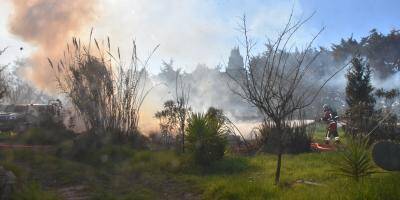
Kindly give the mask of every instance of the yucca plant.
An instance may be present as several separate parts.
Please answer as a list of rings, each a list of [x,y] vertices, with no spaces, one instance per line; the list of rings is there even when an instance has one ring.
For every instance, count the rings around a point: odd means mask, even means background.
[[[189,120],[188,126],[186,130],[188,145],[187,143],[188,150],[192,153],[195,162],[200,165],[205,166],[215,161],[222,159],[224,155],[226,144],[226,140],[225,136],[226,132],[223,121],[219,120],[217,116],[210,113],[204,114],[197,113],[199,114],[192,114]]]
[[[331,163],[334,165],[334,172],[339,175],[351,178],[358,182],[363,178],[372,174],[377,173],[376,168],[372,160],[370,153],[370,148],[368,139],[364,137],[353,137],[348,139],[348,141],[344,149],[340,153],[339,158],[335,160]]]

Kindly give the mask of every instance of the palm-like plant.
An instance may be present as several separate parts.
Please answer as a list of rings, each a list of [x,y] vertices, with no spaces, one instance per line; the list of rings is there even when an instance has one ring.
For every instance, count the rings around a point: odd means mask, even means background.
[[[188,146],[189,151],[193,153],[193,156],[196,163],[204,166],[209,164],[214,161],[222,159],[225,151],[226,143],[226,137],[225,139],[226,130],[224,126],[223,120],[221,120],[215,115],[209,112],[206,114],[192,114],[189,120],[188,126],[186,130]]]
[[[370,155],[370,147],[368,143],[368,139],[361,137],[354,138],[350,138],[345,148],[340,153],[339,158],[332,163],[334,166],[334,170],[336,174],[352,178],[357,182],[363,178],[372,174],[377,173],[377,172]]]

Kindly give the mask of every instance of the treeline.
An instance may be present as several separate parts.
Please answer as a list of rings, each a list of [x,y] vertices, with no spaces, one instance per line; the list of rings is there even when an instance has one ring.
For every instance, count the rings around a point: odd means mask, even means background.
[[[400,57],[400,34],[398,30],[393,30],[389,33],[385,35],[373,29],[368,36],[362,38],[358,41],[352,37],[346,39],[342,39],[339,44],[334,44],[329,48],[320,47],[310,49],[306,59],[316,59],[311,64],[313,70],[308,73],[306,80],[311,83],[320,83],[339,68],[349,63],[353,57],[360,57],[364,59],[371,68],[371,78],[381,82],[390,78],[399,71]],[[218,66],[214,68],[207,67],[206,65],[200,64],[191,72],[182,72],[183,79],[193,86],[191,92],[191,103],[196,109],[205,110],[210,106],[214,106],[225,110],[228,115],[238,120],[255,120],[260,117],[259,113],[243,101],[235,97],[231,90],[234,84],[227,74],[236,77],[241,76],[244,66],[244,59],[240,51],[239,47],[234,47],[231,51],[226,66]],[[316,118],[320,113],[322,105],[328,104],[337,109],[339,113],[344,113],[346,104],[345,97],[345,89],[346,82],[345,75],[346,71],[345,70],[337,75],[333,79],[321,92],[319,96],[313,104],[308,109],[307,114],[307,118]],[[176,75],[181,69],[171,62],[164,62],[161,68],[161,72],[154,77],[156,79],[167,85],[169,91],[174,91]],[[264,52],[257,56],[252,58],[251,62],[255,63],[256,68],[262,69],[265,63],[268,52]],[[295,49],[288,53],[289,58],[288,62],[295,62],[296,55],[299,55],[299,50]],[[377,88],[382,87],[378,85]]]

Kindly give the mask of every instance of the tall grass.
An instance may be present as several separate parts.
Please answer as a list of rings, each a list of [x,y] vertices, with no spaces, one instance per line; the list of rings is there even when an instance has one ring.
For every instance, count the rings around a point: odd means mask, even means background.
[[[129,64],[124,64],[121,58],[119,48],[116,54],[112,52],[109,38],[105,44],[103,43],[99,44],[97,40],[90,37],[89,43],[85,45],[78,38],[73,38],[72,45],[68,45],[63,57],[56,66],[49,58],[50,65],[53,70],[61,92],[65,93],[78,112],[81,118],[85,122],[86,128],[97,134],[101,134],[113,132],[120,138],[137,135],[138,131],[139,112],[142,104],[149,91],[145,86],[147,76],[146,69],[148,59],[142,61],[137,57],[135,41],[133,43],[131,59]],[[95,48],[91,47],[95,44]]]

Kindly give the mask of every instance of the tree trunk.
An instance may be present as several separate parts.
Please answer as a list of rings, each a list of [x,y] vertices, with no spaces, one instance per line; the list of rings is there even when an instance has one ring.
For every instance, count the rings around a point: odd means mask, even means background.
[[[184,131],[182,131],[182,145],[181,143],[182,147],[182,153],[186,152],[185,151],[185,147],[184,144],[185,146],[184,142],[185,138],[184,140],[185,135],[184,137]]]
[[[277,166],[275,176],[275,185],[278,185],[280,181],[280,176],[281,166],[282,152],[280,147],[279,149],[277,161]]]
[[[182,147],[182,153],[186,152],[185,151],[185,126],[184,121],[182,124],[181,122],[181,127],[182,141],[181,143]]]
[[[281,164],[283,148],[282,145],[282,134],[284,134],[284,132],[282,128],[281,129],[281,125],[280,121],[277,120],[276,124],[276,128],[279,135],[278,144],[277,161],[276,171],[275,176],[275,185],[278,185],[280,181]]]

